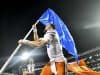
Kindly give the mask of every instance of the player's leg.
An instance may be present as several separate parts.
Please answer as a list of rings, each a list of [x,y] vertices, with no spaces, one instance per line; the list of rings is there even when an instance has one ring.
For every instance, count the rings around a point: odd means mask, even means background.
[[[45,65],[40,74],[41,75],[52,75],[51,68],[50,67],[50,63],[49,63]]]
[[[63,62],[56,62],[57,74],[58,75],[64,75],[65,73],[65,63]]]

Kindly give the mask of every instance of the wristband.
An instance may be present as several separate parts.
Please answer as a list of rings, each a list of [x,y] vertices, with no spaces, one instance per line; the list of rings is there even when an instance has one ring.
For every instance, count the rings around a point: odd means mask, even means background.
[[[33,32],[37,32],[37,29],[35,28],[34,27]]]

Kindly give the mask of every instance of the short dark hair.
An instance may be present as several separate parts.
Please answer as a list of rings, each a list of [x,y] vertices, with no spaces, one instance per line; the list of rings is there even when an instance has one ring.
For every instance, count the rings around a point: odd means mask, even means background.
[[[56,29],[54,24],[50,24],[54,30],[55,29]]]

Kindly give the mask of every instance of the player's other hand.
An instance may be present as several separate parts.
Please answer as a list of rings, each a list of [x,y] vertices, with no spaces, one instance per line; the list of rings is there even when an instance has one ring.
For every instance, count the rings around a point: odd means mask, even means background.
[[[17,42],[20,44],[23,44],[23,39],[21,39]]]

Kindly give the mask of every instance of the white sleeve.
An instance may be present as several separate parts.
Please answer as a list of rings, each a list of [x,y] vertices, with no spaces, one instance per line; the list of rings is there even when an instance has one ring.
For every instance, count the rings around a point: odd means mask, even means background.
[[[53,40],[53,38],[52,34],[48,33],[44,35],[44,40],[46,40],[48,42]]]

